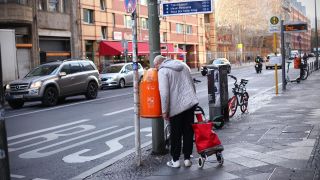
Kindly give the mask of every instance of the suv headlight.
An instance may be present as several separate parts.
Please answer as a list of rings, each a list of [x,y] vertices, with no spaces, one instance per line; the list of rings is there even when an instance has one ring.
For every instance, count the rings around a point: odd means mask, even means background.
[[[8,83],[6,86],[6,90],[10,90],[10,85]]]
[[[30,87],[31,88],[40,88],[42,84],[42,82],[40,81],[35,81],[37,82],[33,82]]]

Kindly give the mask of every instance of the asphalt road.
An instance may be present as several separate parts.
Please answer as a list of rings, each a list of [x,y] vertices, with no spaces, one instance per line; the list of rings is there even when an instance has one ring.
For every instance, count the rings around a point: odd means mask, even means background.
[[[6,116],[6,124],[7,128],[10,158],[11,173],[12,179],[68,179],[77,178],[81,179],[107,166],[131,153],[135,151],[134,144],[134,125],[133,102],[133,90],[131,86],[123,89],[109,89],[100,91],[97,99],[88,101],[82,96],[68,98],[66,102],[55,107],[50,108],[42,107],[39,102],[30,103],[26,103],[25,107],[19,110],[12,110],[7,107]],[[248,67],[243,67],[233,68],[231,73],[240,79],[242,78],[250,80],[246,88],[251,97],[258,97],[267,91],[274,91],[275,82],[274,79],[274,70],[263,70],[261,74],[256,74],[253,65]],[[193,76],[203,82],[196,84],[198,97],[200,101],[200,105],[208,112],[207,79],[198,73]],[[141,143],[143,147],[151,144],[151,121],[148,119],[141,119]],[[229,85],[229,96],[232,96],[231,89],[233,85],[233,80],[228,77]],[[281,83],[281,69],[278,71],[279,83]]]

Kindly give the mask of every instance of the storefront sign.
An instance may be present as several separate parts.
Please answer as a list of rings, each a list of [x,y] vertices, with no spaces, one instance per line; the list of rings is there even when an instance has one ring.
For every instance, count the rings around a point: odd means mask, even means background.
[[[116,40],[122,40],[122,32],[113,32],[113,39]]]

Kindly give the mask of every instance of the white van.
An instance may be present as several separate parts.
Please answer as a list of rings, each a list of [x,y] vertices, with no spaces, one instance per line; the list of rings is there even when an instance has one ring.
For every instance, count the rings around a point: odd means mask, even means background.
[[[281,54],[276,54],[278,55],[273,54],[269,54],[267,58],[266,65],[265,63],[266,69],[271,69],[275,67],[275,63],[276,65],[277,63],[278,69],[281,69],[282,61]]]

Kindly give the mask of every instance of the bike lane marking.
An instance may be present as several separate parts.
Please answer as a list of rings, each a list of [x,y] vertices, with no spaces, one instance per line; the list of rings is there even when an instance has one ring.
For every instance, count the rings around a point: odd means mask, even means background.
[[[11,143],[8,144],[9,148],[9,152],[11,152],[24,149],[30,147],[45,143],[59,139],[59,137],[65,137],[81,133],[89,131],[95,129],[96,127],[92,125],[79,125],[73,127],[56,131],[45,134],[38,136],[36,136],[18,141]],[[21,144],[22,143],[27,144],[27,145],[20,147],[12,148],[12,146],[19,144]],[[37,139],[41,141],[33,143],[32,142]],[[68,133],[64,133],[62,132],[67,132],[72,130],[76,130]],[[26,142],[31,142],[31,143],[24,143]]]
[[[130,107],[130,108],[123,109],[118,111],[116,111],[109,113],[103,114],[103,116],[109,116],[120,113],[132,110],[134,109],[134,107]]]
[[[117,95],[108,97],[100,98],[99,99],[87,100],[81,102],[73,103],[71,104],[58,106],[50,108],[39,110],[23,113],[9,116],[5,117],[7,119],[20,116],[28,115],[37,113],[44,112],[52,110],[59,109],[72,106],[82,104],[98,101],[103,100],[119,97],[120,97],[128,95],[132,95],[132,93],[127,93],[125,94]]]
[[[8,140],[12,140],[26,136],[32,135],[40,133],[47,131],[48,131],[60,128],[67,126],[68,126],[81,123],[86,122],[91,120],[89,119],[84,119],[82,120],[76,121],[74,122],[61,125],[48,128],[39,130],[38,131],[34,131],[18,135],[14,136],[8,137]]]
[[[52,151],[46,152],[41,153],[40,151],[42,151],[46,149],[49,149],[56,146],[70,142],[76,140],[80,139],[84,137],[92,135],[118,127],[119,126],[113,126],[108,128],[102,129],[97,131],[73,138],[63,141],[53,144],[40,148],[30,151],[24,153],[19,155],[20,158],[28,159],[35,158],[39,158],[49,156],[63,151],[75,147],[94,141],[98,139],[106,137],[120,132],[128,129],[133,128],[133,126],[129,126],[119,129],[116,130],[109,133],[98,136],[93,138],[87,139],[83,141],[75,143],[71,145],[56,149]]]
[[[82,163],[94,160],[110,154],[120,150],[124,147],[123,146],[119,141],[131,136],[135,134],[135,132],[132,132],[124,135],[105,142],[105,143],[107,146],[108,147],[107,150],[99,154],[91,156],[82,156],[82,154],[86,153],[92,150],[93,149],[84,149],[77,152],[64,157],[62,160],[67,163]],[[147,127],[140,130],[142,132],[152,132],[151,127]]]

